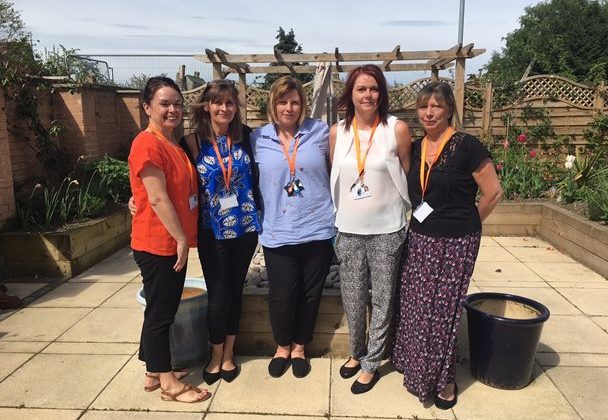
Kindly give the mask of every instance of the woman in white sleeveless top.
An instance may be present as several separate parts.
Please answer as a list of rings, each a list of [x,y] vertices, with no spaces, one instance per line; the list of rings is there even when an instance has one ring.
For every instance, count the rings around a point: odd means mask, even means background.
[[[339,231],[336,242],[336,252],[340,262],[341,293],[350,331],[350,358],[339,370],[343,378],[350,378],[361,372],[350,388],[355,395],[371,390],[380,377],[377,370],[385,350],[391,320],[393,299],[407,225],[406,212],[411,208],[408,196],[406,174],[409,169],[411,138],[407,124],[388,114],[388,93],[386,81],[380,68],[374,65],[364,65],[353,70],[348,77],[345,90],[337,105],[346,111],[346,117],[330,130],[330,153],[332,160],[330,183],[336,214],[336,226]],[[367,311],[371,287],[371,320],[367,331]]]

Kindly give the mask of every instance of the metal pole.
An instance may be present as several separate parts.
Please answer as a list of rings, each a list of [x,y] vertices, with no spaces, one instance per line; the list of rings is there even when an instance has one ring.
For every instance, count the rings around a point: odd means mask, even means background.
[[[460,0],[459,19],[458,40],[458,42],[461,46],[463,43],[463,36],[464,16],[465,4],[465,0]]]

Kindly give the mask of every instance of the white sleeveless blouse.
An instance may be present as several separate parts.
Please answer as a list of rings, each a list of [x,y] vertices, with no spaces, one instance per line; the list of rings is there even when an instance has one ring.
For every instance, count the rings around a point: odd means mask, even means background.
[[[369,187],[371,197],[360,199],[354,199],[350,190],[358,175],[356,154],[352,129],[345,130],[343,120],[338,125],[330,182],[336,215],[336,226],[340,232],[359,234],[383,234],[395,232],[407,226],[406,212],[411,208],[407,190],[407,179],[399,161],[395,133],[396,117],[389,116],[387,123],[379,125],[375,132],[372,145],[366,159],[364,183]],[[358,130],[361,143],[361,154],[367,150],[371,130]]]

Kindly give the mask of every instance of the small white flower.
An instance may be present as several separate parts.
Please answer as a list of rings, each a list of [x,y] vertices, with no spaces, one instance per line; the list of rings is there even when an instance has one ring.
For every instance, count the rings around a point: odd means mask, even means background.
[[[571,169],[573,166],[575,159],[576,161],[576,156],[572,155],[567,155],[565,164],[565,168],[567,169]]]

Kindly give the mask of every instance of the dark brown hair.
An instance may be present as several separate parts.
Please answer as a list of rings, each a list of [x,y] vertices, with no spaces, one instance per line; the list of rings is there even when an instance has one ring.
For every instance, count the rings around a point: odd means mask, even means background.
[[[243,139],[243,133],[238,93],[234,81],[230,80],[219,79],[207,83],[201,94],[197,99],[196,103],[191,106],[191,126],[201,139],[208,141],[216,136],[212,127],[210,113],[204,109],[204,103],[216,103],[224,100],[229,97],[233,100],[236,106],[236,112],[232,120],[229,125],[228,133],[233,143],[240,143]]]
[[[179,87],[172,79],[167,77],[162,76],[150,77],[146,83],[146,84],[142,93],[142,102],[149,104],[153,98],[157,91],[163,87],[168,87],[172,88],[177,91],[183,100],[183,96]]]
[[[389,107],[389,101],[387,83],[382,71],[377,65],[370,64],[366,64],[353,69],[349,74],[346,82],[345,89],[337,104],[338,109],[342,109],[346,111],[345,125],[348,130],[355,116],[355,108],[352,99],[352,92],[354,88],[356,80],[360,75],[368,75],[374,78],[378,85],[379,95],[378,113],[380,118],[381,123],[386,124],[387,122]]]

